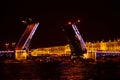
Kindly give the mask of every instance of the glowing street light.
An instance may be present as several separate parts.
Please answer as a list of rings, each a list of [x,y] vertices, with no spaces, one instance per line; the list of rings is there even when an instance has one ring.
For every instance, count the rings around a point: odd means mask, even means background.
[[[80,20],[77,20],[78,23],[80,23]]]
[[[68,24],[72,24],[70,20],[68,23]]]
[[[22,23],[26,24],[27,22],[28,21],[22,20]]]

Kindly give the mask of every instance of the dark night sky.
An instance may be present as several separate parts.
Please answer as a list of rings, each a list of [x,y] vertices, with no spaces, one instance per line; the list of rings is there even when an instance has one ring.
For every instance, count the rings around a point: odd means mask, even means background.
[[[31,42],[31,46],[32,48],[48,46],[57,45],[62,45],[67,43],[66,37],[65,36],[60,27],[62,25],[64,25],[64,23],[72,19],[80,19],[81,21],[80,26],[79,24],[78,28],[82,36],[85,41],[94,41],[98,40],[100,41],[104,39],[105,40],[120,38],[119,26],[120,26],[119,21],[120,23],[120,14],[119,3],[114,1],[115,2],[102,0],[98,1],[98,0],[93,1],[89,0],[88,2],[83,0],[84,1],[74,1],[76,0],[70,1],[70,0],[65,2],[61,1],[54,1],[48,0],[50,1],[39,2],[42,0],[37,1],[33,0],[24,1],[20,0],[13,1],[9,0],[9,1],[2,2],[1,11],[1,16],[0,28],[1,26],[0,33],[0,43],[9,42],[17,42],[24,31],[26,27],[21,22],[21,20],[29,17],[37,20],[41,23],[35,33]]]

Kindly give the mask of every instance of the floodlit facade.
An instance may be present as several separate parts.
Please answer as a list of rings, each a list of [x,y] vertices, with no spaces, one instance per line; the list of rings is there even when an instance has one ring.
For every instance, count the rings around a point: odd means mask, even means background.
[[[26,60],[27,58],[27,54],[26,50],[17,50],[15,51],[16,55],[15,53],[15,59],[18,60]]]
[[[61,46],[56,46],[44,48],[31,49],[30,52],[31,50],[31,56],[38,56],[51,55],[62,56],[66,56],[71,54],[70,45],[68,43],[67,45]]]
[[[87,49],[89,50],[96,51],[100,51],[98,50],[103,51],[115,51],[120,52],[120,39],[119,39],[112,41],[110,40],[106,42],[102,41],[92,42],[86,42]]]
[[[61,56],[65,55],[63,56],[70,55],[71,55],[71,52],[70,45],[68,44],[61,46],[56,46],[44,48],[31,49],[31,56],[35,56],[48,55],[53,55]],[[112,41],[110,40],[106,42],[102,41],[92,42],[86,42],[86,44],[87,50],[96,51],[112,51],[116,52],[114,51],[120,52],[120,39],[119,39]]]

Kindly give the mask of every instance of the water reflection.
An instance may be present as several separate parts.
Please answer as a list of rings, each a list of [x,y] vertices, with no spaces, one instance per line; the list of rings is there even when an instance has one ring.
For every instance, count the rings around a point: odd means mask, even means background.
[[[0,80],[110,80],[108,79],[116,80],[120,80],[119,75],[120,77],[120,64],[118,63],[113,63],[109,62],[103,63],[97,63],[85,61],[79,60],[71,60],[67,59],[67,60],[60,61],[38,62],[40,61],[30,62],[17,62],[8,63],[0,62]]]

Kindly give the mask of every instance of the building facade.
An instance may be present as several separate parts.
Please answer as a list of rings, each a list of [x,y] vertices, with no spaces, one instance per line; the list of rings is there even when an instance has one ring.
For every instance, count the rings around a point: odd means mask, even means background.
[[[44,48],[31,49],[30,52],[31,50],[31,56],[38,56],[51,55],[64,56],[70,55],[71,53],[70,45],[68,43],[67,45],[61,46],[55,46]]]
[[[65,55],[63,56],[67,55],[71,55],[71,52],[70,45],[68,44],[61,46],[55,46],[49,47],[45,48],[47,47],[43,48],[31,49],[31,55],[34,56],[49,55],[54,55],[61,56]],[[120,39],[119,39],[112,41],[110,40],[106,42],[104,41],[90,42],[86,42],[86,44],[87,50],[92,51],[111,51],[116,52],[114,51],[120,52]]]
[[[90,42],[86,42],[87,49],[89,50],[96,51],[100,51],[98,50],[103,51],[115,51],[120,52],[120,39],[116,39],[118,40],[111,41],[111,40],[104,42],[104,41]]]

